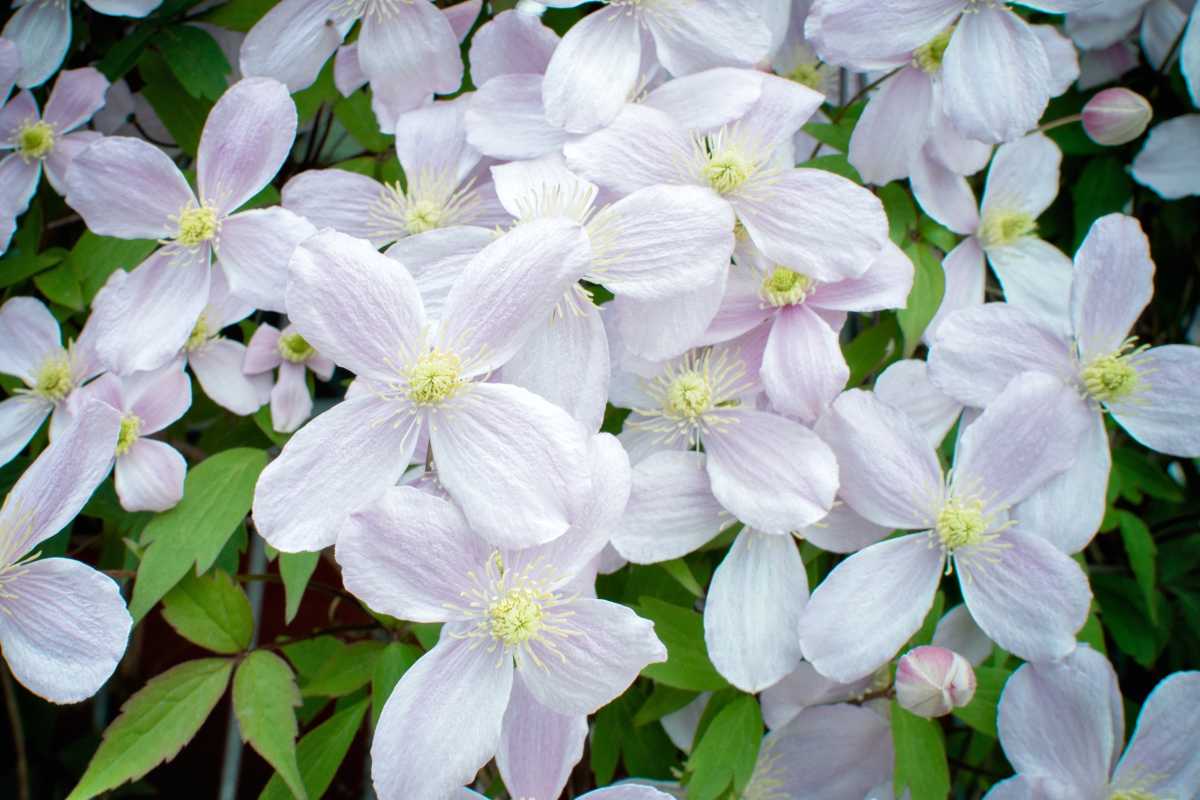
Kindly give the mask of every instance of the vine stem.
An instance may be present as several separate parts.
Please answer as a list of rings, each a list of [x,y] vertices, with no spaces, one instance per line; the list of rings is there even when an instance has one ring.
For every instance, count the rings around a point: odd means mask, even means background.
[[[1043,133],[1047,131],[1067,125],[1082,121],[1083,117],[1081,113],[1062,117],[1043,124],[1034,129],[1033,133],[1041,132]]]
[[[19,800],[31,800],[30,779],[25,737],[16,692],[9,669],[5,666],[0,672],[0,681],[3,685],[3,690],[14,741],[18,780],[18,794]]]
[[[879,78],[863,87],[845,103],[841,106],[832,118],[830,124],[836,125],[842,118],[847,110],[863,97],[871,90],[875,88],[891,77],[898,73],[903,67],[897,67]],[[810,161],[816,157],[823,143],[818,142],[816,146],[811,153],[808,160]]]

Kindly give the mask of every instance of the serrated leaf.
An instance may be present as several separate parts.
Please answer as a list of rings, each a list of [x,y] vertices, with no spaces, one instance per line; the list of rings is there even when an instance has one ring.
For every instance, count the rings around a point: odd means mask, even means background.
[[[687,785],[689,800],[716,800],[732,785],[737,795],[747,786],[753,773],[763,734],[763,722],[758,702],[751,696],[740,696],[721,709],[699,739],[687,761],[688,778]]]
[[[365,698],[337,712],[302,738],[297,747],[297,757],[300,767],[300,775],[309,796],[315,798],[324,796],[356,736],[368,706],[369,701]],[[260,796],[258,800],[291,800],[291,795],[281,776],[277,774],[272,777]]]
[[[641,597],[637,611],[639,615],[655,623],[655,632],[668,650],[668,661],[652,664],[642,671],[643,675],[666,685],[685,690],[708,691],[727,687],[728,683],[716,670],[709,659],[704,641],[703,622],[701,615],[694,611],[667,603],[652,597]]]
[[[895,768],[893,782],[896,797],[902,797],[906,786],[910,792],[911,800],[946,800],[950,792],[950,779],[942,730],[937,722],[911,714],[895,701],[891,702],[891,726],[895,757]]]
[[[79,783],[67,800],[84,800],[143,776],[160,763],[171,760],[198,731],[224,693],[233,665],[230,659],[211,658],[184,662],[151,679],[145,686],[126,701],[120,714],[103,734],[103,739]]]
[[[285,622],[290,623],[294,619],[308,583],[316,567],[320,556],[320,552],[302,552],[298,553],[279,553],[278,566],[285,590]]]
[[[905,307],[897,311],[896,316],[903,336],[905,357],[910,356],[916,349],[925,330],[941,305],[945,286],[945,278],[941,259],[928,242],[909,242],[902,249],[914,265],[914,282]]]
[[[1013,671],[1005,668],[991,667],[976,667],[974,671],[976,676],[977,685],[974,697],[968,705],[955,709],[953,715],[974,729],[993,738],[997,738],[996,719],[998,703],[1002,688]]]
[[[383,643],[375,641],[364,641],[355,643],[334,651],[332,657],[326,660],[310,679],[302,684],[301,693],[303,697],[339,697],[349,694],[366,685],[373,677],[376,660],[383,648]]]
[[[219,45],[208,31],[189,25],[177,25],[163,28],[154,41],[172,73],[187,93],[193,97],[215,101],[222,95],[227,85],[225,77],[231,72],[231,67]]]
[[[250,644],[253,633],[253,615],[249,601],[245,593],[226,572],[218,570],[204,577],[187,576],[163,598],[163,618],[183,637],[200,646],[218,653],[231,654],[245,650]]]
[[[243,740],[249,743],[277,772],[297,799],[306,800],[307,794],[300,773],[296,749],[297,726],[295,709],[302,703],[291,668],[282,658],[268,651],[256,650],[248,655],[238,667],[234,677],[233,690],[233,705]]]
[[[140,563],[129,609],[135,621],[141,619],[194,565],[200,574],[210,568],[229,538],[249,511],[255,483],[266,462],[265,451],[248,448],[235,448],[209,457],[189,471],[185,481],[183,498],[177,506],[154,517],[143,532],[142,543],[150,542]]]
[[[371,683],[372,709],[371,726],[374,730],[384,706],[395,686],[404,674],[423,654],[420,649],[412,645],[394,642],[385,647],[376,661]]]

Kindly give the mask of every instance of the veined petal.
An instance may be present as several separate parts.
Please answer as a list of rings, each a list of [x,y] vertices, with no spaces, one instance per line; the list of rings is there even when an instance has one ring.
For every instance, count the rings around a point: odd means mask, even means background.
[[[905,412],[927,435],[928,442],[935,448],[940,445],[962,411],[962,405],[939,390],[929,379],[927,362],[921,360],[905,359],[892,364],[877,377],[874,389],[876,396],[884,402]]]
[[[70,44],[72,29],[70,7],[68,3],[59,3],[52,0],[33,0],[23,5],[8,19],[0,35],[16,44],[21,55],[20,70],[16,84],[23,88],[32,88],[40,85],[52,76],[62,63]]]
[[[709,328],[722,302],[728,270],[724,270],[716,280],[678,293],[673,297],[651,300],[642,300],[620,295],[611,303],[623,344],[631,352],[643,358],[655,361],[664,360],[678,355],[697,343]]]
[[[359,40],[359,60],[365,74],[373,81],[382,83],[388,81],[423,82],[436,94],[449,94],[457,91],[462,81],[462,63],[457,36],[444,13],[427,0],[414,0],[414,2],[368,5],[363,19]]]
[[[654,38],[657,58],[673,76],[686,75],[715,66],[738,65],[751,66],[767,57],[771,41],[771,33],[757,10],[737,0],[711,0],[702,4],[664,4],[654,12],[644,14],[644,24]]]
[[[282,189],[282,203],[285,208],[307,219],[318,228],[330,228],[358,238],[371,240],[374,245],[380,246],[396,238],[396,234],[382,231],[374,209],[384,188],[379,182],[369,177],[340,169],[308,170],[290,179]]]
[[[924,332],[923,339],[928,345],[933,343],[944,320],[958,311],[982,305],[984,301],[987,272],[985,255],[977,238],[972,236],[963,240],[943,258],[942,265],[944,276],[944,292],[940,306]]]
[[[847,684],[832,680],[822,675],[809,662],[802,662],[795,671],[761,693],[760,697],[764,721],[769,729],[781,728],[793,719],[804,709],[813,706],[824,706],[836,703],[843,703],[866,692],[871,682],[870,678]]]
[[[213,340],[188,354],[188,362],[198,382],[207,396],[219,405],[235,414],[244,416],[252,414],[268,401],[271,388],[270,374],[246,375],[242,369],[246,352],[245,345],[222,337]]]
[[[114,472],[115,488],[122,507],[127,511],[164,511],[176,505],[182,499],[186,469],[186,461],[180,453],[165,442],[147,438],[138,438],[128,451],[117,458]]]
[[[545,154],[559,151],[568,139],[568,133],[546,121],[542,99],[542,76],[538,74],[512,74],[498,76],[484,84],[476,91],[466,112],[467,138],[470,144],[485,155],[503,160],[536,158]]]
[[[930,153],[929,149],[924,149],[911,163],[911,185],[914,197],[925,213],[954,232],[963,235],[974,235],[979,227],[980,219],[973,191],[965,178],[944,165]]]
[[[609,7],[588,15],[571,27],[554,52],[546,68],[542,91],[547,121],[572,133],[591,133],[610,123],[632,97],[639,74],[642,49],[638,14],[625,7]]]
[[[240,72],[247,76],[266,76],[284,82],[290,91],[296,92],[309,87],[316,79],[324,64],[337,48],[347,27],[337,10],[341,0],[284,0],[272,8],[250,29],[242,43],[239,55]],[[279,46],[286,40],[288,47]]]
[[[896,2],[880,3],[873,0],[844,0],[838,3],[826,0],[814,4],[807,18],[805,33],[825,62],[873,69],[883,55],[879,52],[881,32],[886,32],[889,48],[896,54],[907,54],[930,41],[958,17],[964,6],[963,0],[900,0]]]
[[[99,132],[90,130],[77,130],[58,139],[54,148],[42,163],[47,180],[59,195],[65,195],[68,190],[66,176],[74,159],[91,145],[103,138]]]
[[[642,188],[659,184],[698,183],[689,171],[695,157],[692,139],[683,128],[664,112],[640,105],[625,105],[608,126],[588,136],[563,144],[563,151],[568,167],[582,176],[620,194],[627,194]],[[587,19],[599,16],[593,13]]]
[[[1189,156],[1200,142],[1200,114],[1185,114],[1155,126],[1133,162],[1131,173],[1138,182],[1152,189],[1165,199],[1170,200],[1200,193],[1200,166]]]
[[[1050,138],[1041,133],[1034,133],[1002,145],[997,149],[989,171],[980,211],[986,219],[989,212],[1021,212],[1036,220],[1053,202],[1059,190],[1062,151]]]
[[[867,520],[844,503],[838,502],[824,518],[799,532],[800,537],[820,548],[835,553],[853,553],[888,537],[892,530],[890,527],[881,526]]]
[[[280,365],[276,382],[270,393],[270,405],[272,425],[275,430],[282,433],[292,433],[312,416],[313,403],[306,381],[306,367],[302,364],[286,362]]]
[[[223,220],[217,254],[228,281],[231,292],[262,310],[284,311],[289,262],[297,246],[317,232],[316,228],[306,219],[280,206],[241,212]]]
[[[760,99],[767,76],[758,70],[745,68],[717,67],[670,80],[653,89],[643,101],[644,105],[664,112],[686,130],[709,131],[743,118]],[[800,124],[813,112],[808,110]],[[793,95],[788,99],[798,99],[799,95]],[[705,102],[696,102],[701,96]]]
[[[1150,349],[1139,356],[1134,363],[1139,375],[1140,391],[1126,400],[1107,404],[1113,416],[1130,435],[1144,445],[1160,452],[1190,458],[1200,454],[1200,399],[1193,390],[1200,378],[1200,348],[1188,345],[1169,345]]]
[[[467,143],[464,115],[465,103],[461,101],[445,101],[404,113],[397,119],[395,129],[395,146],[398,158],[405,173],[412,182],[423,176],[437,176],[456,185],[463,181],[479,161],[480,154]]]
[[[496,15],[476,31],[472,39],[469,55],[472,82],[481,88],[494,78],[505,75],[540,75],[544,73],[559,42],[559,36],[541,21],[540,16],[510,9]]]
[[[51,402],[27,396],[13,396],[0,401],[0,465],[6,464],[24,449],[54,407]]]
[[[53,126],[57,135],[70,132],[84,123],[103,105],[109,82],[98,70],[88,67],[60,72],[42,115],[43,120]]]
[[[36,380],[36,375],[46,358],[62,349],[60,325],[41,300],[31,297],[13,297],[0,306],[0,372],[18,377],[31,386]]]
[[[518,672],[513,684],[509,705],[504,715],[500,742],[496,754],[496,761],[506,788],[514,797],[553,798],[560,796],[573,768],[581,759],[589,728],[585,714],[559,714],[538,702],[525,686],[523,673]],[[504,12],[525,16],[519,12]]]
[[[1158,684],[1142,706],[1130,744],[1116,769],[1113,783],[1118,787],[1127,785],[1165,797],[1184,796],[1200,783],[1200,756],[1191,744],[1199,733],[1196,714],[1190,712],[1200,704],[1200,672],[1175,672]]]
[[[1152,298],[1155,266],[1151,258],[1149,242],[1136,218],[1118,214],[1110,214],[1095,221],[1076,255],[1070,299],[1070,313],[1073,330],[1082,360],[1110,354],[1118,350]]]
[[[760,374],[768,396],[776,410],[812,425],[844,387],[849,377],[849,370],[839,345],[837,333],[811,309],[802,305],[783,309],[774,319],[764,355]]]
[[[931,77],[922,70],[909,66],[901,69],[898,74],[885,81],[867,103],[859,122],[855,127],[850,140],[849,159],[866,182],[880,185],[909,176],[914,160],[918,158],[932,129],[934,92]]]
[[[974,666],[980,666],[992,653],[995,645],[976,624],[965,604],[959,604],[946,612],[936,625],[932,640],[932,644],[955,652],[963,656]]]

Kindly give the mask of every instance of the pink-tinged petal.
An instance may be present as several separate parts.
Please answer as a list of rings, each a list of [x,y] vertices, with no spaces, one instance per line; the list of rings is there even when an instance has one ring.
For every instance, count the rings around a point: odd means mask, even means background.
[[[984,796],[985,800],[1046,800],[1046,798],[1065,798],[1079,795],[1082,791],[1077,787],[1066,785],[1054,778],[1017,775],[1011,778],[998,782]]]
[[[12,153],[0,160],[0,180],[4,181],[3,188],[0,188],[0,214],[12,218],[20,215],[27,209],[37,188],[42,169],[41,162],[36,160],[27,162],[16,153]]]
[[[931,604],[942,574],[943,558],[941,550],[932,544],[928,533],[918,533],[874,544],[842,561],[813,592],[800,622],[799,631],[804,655],[822,675],[847,683],[866,677],[888,661],[919,628]]]
[[[1042,662],[1061,658],[1076,648],[1076,635],[1086,620],[1092,597],[1087,578],[1077,563],[1045,539],[1030,532],[1015,529],[1007,531],[991,542],[956,551],[954,561],[964,600],[979,627],[1002,648],[1028,661]]]
[[[0,141],[6,149],[15,147],[15,137],[21,126],[27,122],[39,120],[40,115],[37,102],[31,93],[27,90],[23,90],[0,108]]]
[[[1107,507],[1107,492],[1111,462],[1109,443],[1102,414],[1089,412],[1088,425],[1080,441],[1074,466],[1051,479],[1013,509],[1012,517],[1018,521],[1023,529],[1041,536],[1069,555],[1080,551],[1090,542],[1099,529]]]
[[[829,281],[862,275],[876,259],[888,237],[887,221],[880,202],[871,192],[842,177],[822,170],[797,168],[769,178],[751,179],[729,197],[753,242],[772,260],[820,281]]]
[[[582,176],[620,194],[628,194],[640,188],[657,184],[694,183],[688,167],[696,159],[692,141],[686,130],[664,112],[639,105],[625,105],[609,126],[586,137],[566,143],[562,148],[568,167]],[[591,14],[588,19],[599,15]]]
[[[93,303],[93,323],[96,333],[96,350],[101,362],[110,369],[122,375],[159,368],[175,357],[186,342],[203,310],[208,296],[210,273],[207,248],[202,247],[180,254],[166,249],[158,251],[129,273],[116,273]]]
[[[751,66],[767,57],[772,35],[757,10],[735,0],[711,0],[707,3],[688,5],[665,5],[643,15],[644,24],[654,38],[657,58],[671,75],[685,75],[716,66],[737,65]]]
[[[968,138],[957,131],[943,110],[939,99],[935,101],[934,127],[926,146],[926,152],[956,174],[963,175],[973,175],[983,169],[992,157],[993,145]]]
[[[422,177],[436,177],[456,185],[465,179],[479,161],[479,153],[467,143],[464,117],[465,103],[461,101],[447,101],[404,113],[395,122],[395,146],[398,158],[405,173],[414,181]]]
[[[290,179],[282,188],[282,203],[285,208],[307,219],[319,229],[331,228],[354,237],[371,240],[372,244],[380,246],[398,237],[398,232],[381,230],[384,226],[376,208],[385,189],[378,181],[363,175],[339,169],[308,170]]]
[[[1052,477],[1068,469],[1076,460],[1079,443],[1093,416],[1075,388],[1050,375],[1028,371],[1014,377],[1003,391],[992,400],[977,420],[965,428],[956,446],[951,493],[963,497],[977,497],[983,500],[988,511],[1006,509],[1028,497]]]
[[[1117,767],[1113,782],[1116,787],[1126,786],[1164,797],[1178,796],[1185,797],[1200,784],[1200,754],[1192,745],[1200,734],[1195,708],[1200,707],[1200,671],[1175,672],[1158,684],[1142,706],[1129,747]]]
[[[1162,70],[1169,55],[1173,50],[1187,23],[1187,14],[1182,8],[1171,2],[1151,2],[1146,4],[1140,28],[1140,40],[1148,63],[1156,70]]]
[[[362,24],[358,41],[360,63],[365,74],[373,81],[383,83],[394,81],[409,83],[418,82],[439,95],[456,92],[462,82],[463,68],[457,37],[446,16],[428,0],[414,0],[414,2],[383,5],[368,5]]]
[[[17,45],[7,39],[0,38],[0,104],[4,103],[8,98],[11,91],[14,86],[20,71],[20,55]]]
[[[386,134],[394,133],[396,120],[403,114],[428,105],[433,102],[433,93],[423,82],[388,79],[382,82],[377,81],[372,87],[371,96],[371,107],[381,131]]]
[[[123,392],[127,410],[141,418],[140,434],[146,435],[158,432],[177,420],[187,411],[192,402],[191,384],[179,361],[155,372],[136,373],[123,380]]]
[[[61,333],[58,322],[40,300],[30,297],[13,297],[0,306],[0,373],[17,376],[31,386],[36,380],[36,375],[46,358],[62,350]]]
[[[231,292],[223,269],[213,269],[211,275],[208,303],[204,311],[210,332],[220,330],[241,321],[253,313],[255,307]]]
[[[1165,199],[1170,200],[1200,193],[1200,164],[1191,156],[1200,142],[1200,114],[1186,114],[1154,126],[1142,149],[1133,161],[1131,174],[1141,184],[1149,187]]]
[[[946,50],[942,73],[944,109],[960,132],[972,139],[996,143],[1015,139],[1035,127],[1048,103],[1052,74],[1046,52],[1039,39],[1027,23],[1007,8],[989,6],[964,14]]]
[[[565,714],[591,714],[624,692],[646,665],[666,661],[667,651],[655,633],[653,623],[637,615],[628,607],[602,600],[579,598],[569,604],[571,634],[560,638],[546,633],[546,643],[537,638],[529,641],[529,648],[545,665],[539,665],[518,650],[518,671],[531,695],[550,710]]]
[[[930,41],[959,16],[963,7],[962,0],[903,0],[884,4],[869,0],[847,0],[841,3],[825,0],[814,4],[806,21],[805,33],[826,63],[874,68],[886,54],[880,52],[881,32],[886,32],[889,49],[894,53],[907,54]]]
[[[1073,270],[1072,260],[1051,244],[1030,235],[1008,245],[986,249],[987,257],[999,280],[1009,304],[1026,309],[1044,321],[1048,326],[1065,334],[1070,330],[1069,308]]]
[[[8,532],[4,541],[0,541],[0,563],[10,564],[58,532],[75,517],[112,466],[121,414],[98,399],[83,404],[73,420],[29,466],[13,487],[0,511],[0,528]]]
[[[278,329],[267,323],[262,323],[255,331],[247,347],[246,357],[243,366],[243,371],[248,374],[255,374],[268,371],[280,366],[283,360],[278,348],[279,341],[281,334]]]
[[[826,322],[810,309],[802,305],[785,309],[775,317],[763,356],[761,378],[771,403],[778,411],[812,425],[844,387],[849,377],[849,369],[842,354],[837,335]]]
[[[1062,154],[1058,146],[1048,137],[1041,133],[1035,133],[1000,146],[997,150],[989,170],[981,208],[985,219],[989,213],[1020,212],[1037,219],[1051,204],[1059,192],[1059,176]]]
[[[266,76],[284,82],[292,92],[307,88],[315,81],[324,64],[337,48],[345,31],[340,29],[339,0],[283,0],[264,15],[249,31],[241,46],[239,57],[240,71],[247,76]],[[287,47],[280,46],[280,42],[287,42]]]
[[[285,293],[291,256],[299,244],[315,234],[317,230],[308,220],[284,208],[273,207],[246,211],[224,219],[216,252],[233,294],[262,310],[285,311]]]
[[[500,741],[503,714],[509,703],[514,671],[510,658],[498,658],[496,652],[477,641],[446,635],[401,678],[382,710],[371,747],[372,777],[375,789],[383,800],[404,800],[408,798],[448,798],[463,785],[473,781],[478,770],[495,754]]]
[[[837,503],[826,516],[819,521],[799,532],[800,536],[819,548],[836,553],[853,553],[886,538],[892,532],[892,528],[874,524],[864,518],[844,503]]]
[[[187,361],[206,395],[220,406],[236,414],[245,416],[253,413],[268,401],[272,383],[270,374],[246,375],[242,370],[246,348],[242,343],[218,337],[200,348],[189,353]]]
[[[0,465],[6,464],[24,449],[54,407],[52,403],[33,396],[19,395],[0,400]]]
[[[703,454],[690,451],[661,451],[648,456],[636,463],[633,469],[631,493],[624,517],[613,532],[612,543],[621,556],[635,563],[655,563],[685,556],[716,536],[732,519],[712,494]]]
[[[584,798],[591,798],[591,800],[671,800],[679,795],[668,794],[650,786],[642,785],[622,785],[599,789],[580,795],[580,800]]]
[[[472,40],[469,54],[472,82],[481,87],[497,76],[519,74],[540,75],[544,73],[560,38],[553,30],[543,24],[539,16],[516,10],[507,10],[498,14],[477,30]]]
[[[911,184],[914,197],[924,212],[941,224],[961,235],[970,235],[976,233],[980,220],[973,191],[965,178],[945,166],[926,149],[911,162]]]
[[[0,35],[16,44],[21,56],[21,61],[17,84],[24,88],[32,88],[40,85],[52,76],[62,63],[69,47],[72,29],[70,7],[68,3],[60,3],[53,0],[33,0],[21,6],[6,23]]]
[[[497,165],[489,168],[497,201],[510,217],[525,220],[544,217],[559,217],[579,220],[594,208],[598,187],[571,172],[566,166],[560,153],[550,153],[540,158]],[[550,201],[555,197],[570,198],[571,203]]]
[[[778,148],[787,147],[804,124],[818,112],[824,99],[821,93],[785,78],[768,74],[762,76],[761,92],[757,101],[737,123],[743,135],[748,137],[749,146],[761,153],[780,152]]]
[[[67,133],[88,121],[96,111],[104,105],[106,93],[110,83],[99,71],[91,67],[60,72],[52,90],[43,113],[43,119],[53,127],[57,134]]]
[[[583,424],[590,431],[598,431],[604,416],[610,372],[608,343],[600,311],[588,305],[579,312],[568,310],[543,323],[501,369],[500,380],[529,390],[553,402]]]
[[[734,248],[734,216],[730,205],[710,189],[694,186],[660,185],[639,190],[604,208],[587,226],[593,249],[594,265],[590,272],[590,279],[602,284],[618,294],[641,300],[663,299],[700,284],[710,284],[729,268],[729,260]]]
[[[919,156],[932,129],[934,90],[930,75],[910,65],[885,82],[869,100],[860,120],[855,127],[850,142],[849,159],[866,182],[880,185],[909,176],[914,162]]]
[[[270,392],[270,403],[272,426],[277,432],[292,433],[312,416],[313,403],[306,381],[306,370],[303,364],[285,362],[280,366],[276,383]]]
[[[482,6],[482,0],[465,0],[444,8],[440,9],[446,17],[460,44],[466,39],[480,13]]]
[[[1131,41],[1123,40],[1101,50],[1086,50],[1080,54],[1080,77],[1077,84],[1082,92],[1117,81],[1124,75],[1138,66],[1141,61],[1139,48]]]
[[[496,239],[496,232],[486,228],[471,226],[449,226],[402,238],[387,249],[386,255],[404,265],[413,277],[429,320],[442,318],[446,299],[471,259]]]
[[[604,9],[588,15],[571,27],[554,52],[546,68],[542,89],[547,121],[572,133],[588,133],[598,130],[613,121],[626,103],[632,99],[639,73],[642,47],[638,15],[625,8],[616,7]]]
[[[723,506],[746,524],[767,533],[782,534],[799,530],[823,518],[832,506],[837,488],[838,466],[831,449],[813,432],[796,422],[774,414],[744,408],[725,412],[720,423],[704,436],[704,443],[708,456],[707,467],[714,495]]]
[[[430,438],[440,480],[448,492],[459,502],[473,529],[493,544],[514,549],[549,542],[569,529],[572,512],[585,506],[590,485],[585,428],[560,408],[530,392],[511,385],[476,383],[449,404],[433,423]]]
[[[520,671],[514,681],[508,707],[504,715],[501,736],[495,760],[505,785],[513,797],[556,798],[560,796],[573,768],[581,759],[589,728],[585,714],[558,714],[539,703],[526,687]]]
[[[943,479],[940,464],[924,430],[905,414],[869,392],[851,389],[840,396],[817,426],[821,436],[832,447],[840,467],[841,481],[839,496],[854,510],[875,524],[904,529],[915,529],[931,524],[932,510],[942,491]]]
[[[289,155],[296,134],[296,109],[285,85],[272,78],[245,78],[227,90],[212,108],[202,132],[197,158],[197,183],[200,197],[204,203],[213,205],[222,217],[234,211],[270,182]]]
[[[1105,657],[1087,646],[1078,648],[1063,661],[1023,665],[1007,682],[999,703],[997,726],[1006,756],[1018,772],[1031,776],[1047,776],[1068,783],[1081,797],[1104,796],[1110,772],[1123,740],[1124,729],[1122,703],[1115,673]]]
[[[1066,382],[1074,382],[1078,367],[1065,339],[1027,311],[1005,303],[991,303],[950,314],[939,326],[928,359],[930,379],[941,391],[967,405],[982,408],[1001,392],[1011,379],[1025,371],[1038,371],[1053,375]]]
[[[805,708],[845,702],[866,692],[870,685],[870,678],[847,684],[834,681],[822,675],[808,662],[802,662],[796,670],[772,686],[763,691],[760,696],[764,721],[769,729],[781,728],[792,720]]]
[[[705,640],[710,658],[720,674],[743,691],[754,693],[774,684],[797,668],[801,660],[798,626],[808,595],[805,569],[793,537],[758,533],[744,528],[714,573],[704,609]]]
[[[754,69],[718,67],[667,81],[650,92],[643,101],[643,105],[664,112],[684,129],[702,131],[714,130],[744,117],[755,105],[762,95],[766,74]],[[788,97],[795,100],[805,94],[801,93]],[[703,102],[697,102],[697,98],[703,98]]]
[[[116,491],[123,509],[130,512],[145,511],[161,512],[175,506],[182,497],[186,470],[186,461],[180,453],[165,442],[140,437],[127,452],[117,458],[114,473]]]
[[[964,603],[951,608],[937,623],[932,640],[932,645],[954,651],[963,656],[974,666],[978,667],[990,656],[994,648],[994,644],[976,624]]]
[[[466,266],[447,297],[437,335],[440,348],[461,354],[467,360],[471,374],[480,374],[502,366],[549,317],[566,292],[587,272],[591,264],[591,250],[582,227],[566,219],[544,219],[531,222],[511,230],[479,252]]]
[[[1043,45],[1050,68],[1050,82],[1049,87],[1051,96],[1056,97],[1068,91],[1080,75],[1079,55],[1071,39],[1063,35],[1053,25],[1034,25],[1030,27]]]
[[[1149,242],[1137,219],[1119,214],[1110,214],[1095,221],[1076,255],[1070,301],[1071,323],[1083,360],[1110,354],[1119,349],[1152,297],[1155,266],[1151,258]]]
[[[737,264],[728,271],[728,277],[720,307],[703,335],[694,344],[699,345],[728,341],[748,332],[776,313],[776,309],[766,304],[760,294],[764,275],[756,269]]]
[[[316,350],[358,375],[392,381],[397,357],[415,348],[425,325],[425,316],[416,284],[406,270],[395,261],[380,254],[368,243],[328,229],[302,243],[294,252],[289,269],[286,297],[290,316],[297,329]]]
[[[1200,348],[1188,345],[1169,345],[1150,349],[1135,358],[1133,363],[1139,374],[1137,392],[1128,398],[1106,404],[1114,417],[1131,436],[1145,446],[1163,453],[1190,458],[1200,456],[1200,398],[1194,390],[1200,380]]]
[[[75,158],[67,175],[67,203],[81,215],[90,230],[100,235],[128,238],[166,239],[177,235],[178,216],[182,210],[195,205],[195,198],[184,177],[171,159],[161,150],[139,139],[124,137],[107,137],[93,144]]]
[[[943,258],[942,264],[944,275],[944,294],[938,309],[923,335],[924,342],[932,344],[945,320],[958,311],[982,305],[984,301],[987,268],[983,250],[976,237],[969,237],[961,242]]]
[[[927,441],[935,448],[940,445],[962,410],[962,405],[943,393],[929,380],[927,362],[913,359],[905,359],[892,364],[878,376],[874,388],[877,397],[884,402],[905,412],[927,435]]]
[[[271,545],[284,552],[314,551],[333,544],[347,515],[381,496],[389,487],[394,486],[407,468],[415,446],[419,426],[404,417],[396,418],[392,407],[372,395],[364,395],[344,401],[313,419],[289,440],[278,457],[265,468],[256,486],[253,513],[257,529]],[[327,477],[316,484],[310,479],[316,469]]]
[[[550,124],[545,118],[541,92],[542,78],[540,74],[513,74],[497,76],[480,87],[474,94],[466,112],[467,140],[475,148],[485,155],[503,160],[536,158],[550,152],[558,152],[567,140],[567,134],[561,129]]]
[[[343,97],[348,97],[368,82],[366,74],[362,71],[358,56],[358,46],[357,42],[339,46],[336,52],[334,66],[334,80],[335,86]]]
[[[57,140],[54,148],[43,161],[46,177],[56,192],[65,196],[69,188],[66,178],[68,170],[76,157],[90,146],[104,137],[96,131],[80,130],[66,135]]]
[[[51,702],[72,703],[81,701],[96,693],[111,675],[125,650],[132,622],[117,582],[80,562],[65,558],[47,558],[21,567],[6,576],[5,597],[0,603],[0,647],[15,677],[30,691]]]
[[[337,539],[336,555],[347,588],[376,611],[419,623],[467,619],[467,603],[462,593],[472,586],[471,574],[481,575],[492,548],[472,531],[462,513],[452,502],[439,496],[407,486],[388,488],[383,494],[350,515]]]
[[[767,791],[779,791],[786,797],[800,798],[819,797],[823,800],[861,800],[873,786],[889,779],[894,763],[891,729],[886,718],[865,707],[840,704],[805,709],[786,725],[771,732],[764,741],[759,755],[760,765],[765,757],[775,756],[759,777]],[[755,789],[752,777],[750,790]]]
[[[652,300],[639,300],[620,295],[611,303],[623,344],[633,354],[652,361],[664,360],[678,355],[697,343],[709,328],[723,300],[727,270],[716,281],[679,292],[674,297]]]

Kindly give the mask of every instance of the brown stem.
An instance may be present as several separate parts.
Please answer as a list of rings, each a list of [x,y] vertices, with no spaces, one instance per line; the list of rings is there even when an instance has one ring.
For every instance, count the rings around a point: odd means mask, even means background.
[[[9,669],[5,666],[0,672],[0,681],[3,685],[6,706],[10,720],[14,742],[17,765],[18,787],[18,794],[19,800],[31,800],[29,770],[24,731],[15,689]]]

